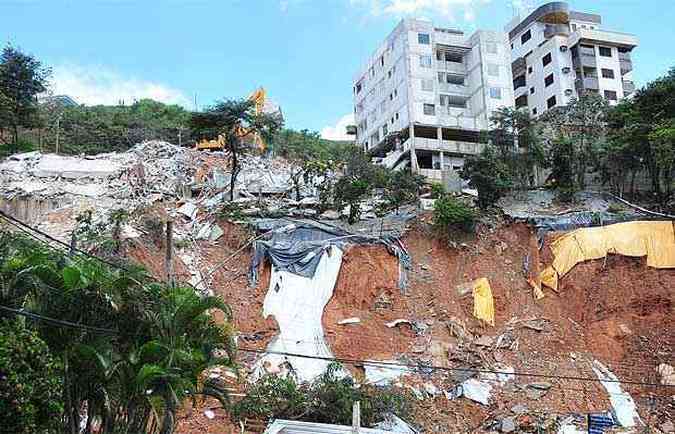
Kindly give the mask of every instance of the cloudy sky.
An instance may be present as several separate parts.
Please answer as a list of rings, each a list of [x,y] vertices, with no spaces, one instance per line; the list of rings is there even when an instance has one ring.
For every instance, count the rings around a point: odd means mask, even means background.
[[[478,28],[501,30],[518,8],[539,6],[541,0],[167,0],[160,1],[122,0],[0,0],[0,42],[9,42],[36,56],[53,69],[54,92],[67,94],[84,104],[111,104],[145,98],[180,104],[190,109],[202,108],[221,98],[245,97],[257,86],[264,86],[272,98],[281,105],[289,128],[319,130],[325,137],[340,138],[352,112],[351,80],[359,67],[402,17],[409,16],[431,19],[439,26],[454,27],[470,32]],[[601,14],[608,29],[638,34],[641,44],[634,53],[634,76],[638,86],[664,73],[675,64],[675,27],[670,23],[675,13],[675,0],[569,0],[574,9]]]

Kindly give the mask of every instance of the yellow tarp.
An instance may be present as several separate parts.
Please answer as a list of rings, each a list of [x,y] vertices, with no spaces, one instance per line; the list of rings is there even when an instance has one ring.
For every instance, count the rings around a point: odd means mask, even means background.
[[[494,327],[494,303],[491,288],[487,278],[479,278],[473,282],[474,310],[474,316],[479,319],[484,321]]]
[[[550,245],[554,258],[552,265],[541,272],[539,278],[542,284],[557,291],[558,279],[565,275],[577,264],[586,260],[603,258],[609,253],[635,257],[647,256],[647,265],[654,268],[675,268],[675,232],[672,221],[636,221],[591,228],[583,228],[572,231],[558,238]],[[539,295],[536,287],[534,295]]]

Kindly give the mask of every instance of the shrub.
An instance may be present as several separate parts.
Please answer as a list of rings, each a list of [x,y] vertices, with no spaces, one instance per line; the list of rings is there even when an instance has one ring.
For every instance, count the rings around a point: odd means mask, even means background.
[[[45,342],[40,339],[35,332],[29,330],[17,320],[0,319],[0,416],[3,432],[22,433],[52,432],[58,426],[63,406],[61,399],[61,385],[60,368],[50,352]]]
[[[436,199],[440,198],[446,193],[444,185],[440,183],[435,182],[431,184],[431,198]]]
[[[435,201],[434,208],[434,225],[440,229],[445,231],[449,231],[454,228],[466,231],[470,231],[473,227],[476,216],[474,211],[467,205],[449,195],[445,195]]]

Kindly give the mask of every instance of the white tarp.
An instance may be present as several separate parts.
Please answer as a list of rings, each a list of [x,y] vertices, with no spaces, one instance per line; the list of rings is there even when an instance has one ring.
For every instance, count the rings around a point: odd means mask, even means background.
[[[325,306],[331,298],[341,265],[343,253],[338,247],[332,246],[324,251],[313,277],[309,278],[273,268],[270,279],[270,284],[263,306],[263,317],[273,315],[281,330],[268,346],[267,351],[280,352],[332,358],[333,356],[325,340],[321,320]],[[310,381],[324,373],[331,361],[307,358],[293,357],[276,354],[265,354],[256,364],[256,378],[266,371],[281,372],[286,362],[290,365],[298,382]]]
[[[630,395],[622,390],[621,385],[617,377],[606,367],[600,361],[594,360],[592,364],[592,369],[609,395],[610,402],[613,408],[618,423],[623,427],[634,427],[640,419],[636,409],[635,403]]]
[[[384,385],[388,385],[406,374],[411,373],[410,369],[400,363],[400,362],[393,360],[387,361],[365,361],[363,365],[365,372],[365,379],[368,384]]]

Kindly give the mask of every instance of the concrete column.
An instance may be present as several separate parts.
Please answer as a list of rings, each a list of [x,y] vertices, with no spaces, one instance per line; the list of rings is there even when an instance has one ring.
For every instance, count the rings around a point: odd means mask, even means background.
[[[444,152],[442,151],[440,151],[440,166],[441,170],[445,170],[444,159]]]
[[[409,127],[411,144],[410,150],[410,154],[411,168],[412,173],[418,173],[419,169],[416,154],[415,142],[414,125],[412,122]]]

